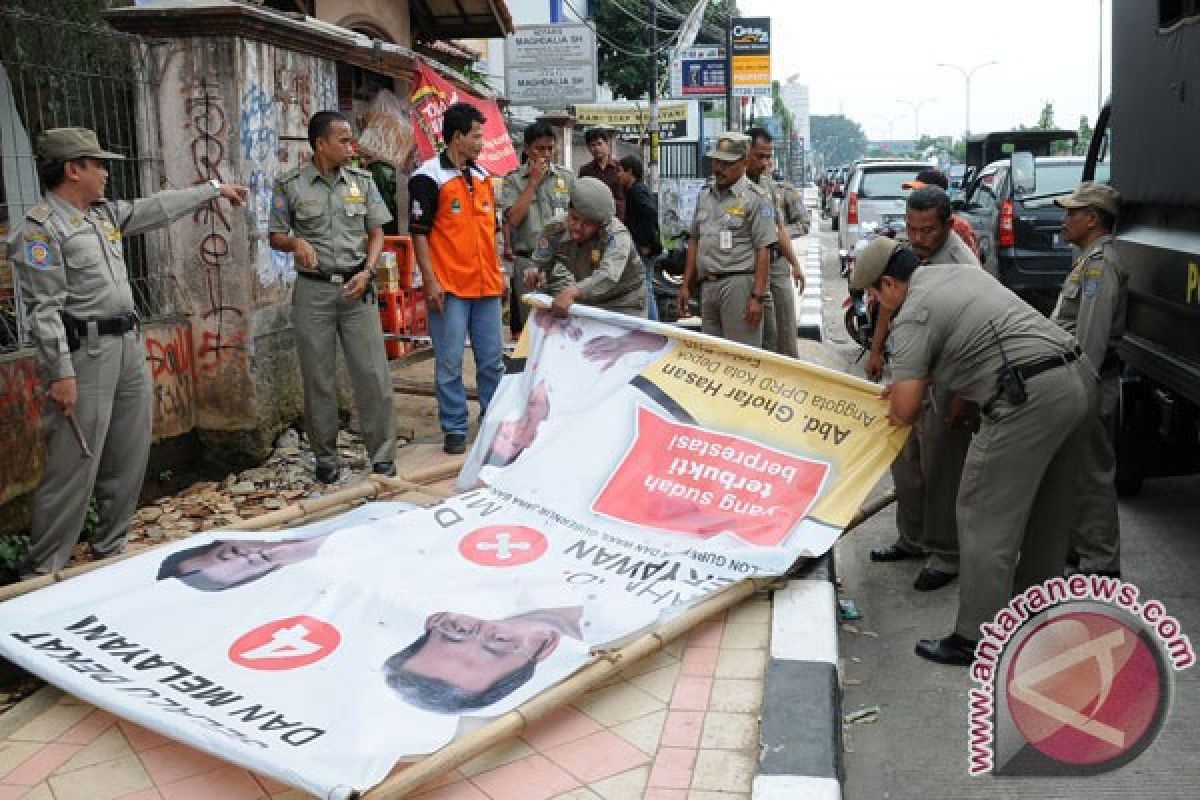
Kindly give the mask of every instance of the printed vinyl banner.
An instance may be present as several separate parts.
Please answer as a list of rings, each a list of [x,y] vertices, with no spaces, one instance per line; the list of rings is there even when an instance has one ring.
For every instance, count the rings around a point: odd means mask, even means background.
[[[476,161],[493,175],[503,176],[520,165],[501,111],[495,101],[485,100],[460,90],[424,64],[418,64],[411,98],[417,152],[422,160],[431,158],[443,149],[442,125],[445,109],[457,102],[468,102],[480,110],[485,117],[483,150]]]
[[[799,557],[827,550],[898,451],[908,431],[889,426],[877,387],[830,371],[659,325],[587,308],[565,319],[535,310],[459,481],[465,492],[424,510],[397,503],[373,503],[329,520],[281,532],[202,534],[0,605],[0,654],[79,697],[154,730],[322,797],[343,798],[381,782],[398,761],[431,753],[485,720],[510,710],[585,666],[596,649],[617,646],[742,577],[781,572]]]

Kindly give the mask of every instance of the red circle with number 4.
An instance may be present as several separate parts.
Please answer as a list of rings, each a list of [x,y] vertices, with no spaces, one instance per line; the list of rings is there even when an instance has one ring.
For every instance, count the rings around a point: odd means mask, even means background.
[[[460,539],[459,549],[464,558],[482,566],[493,567],[513,567],[530,563],[541,557],[548,548],[546,537],[537,530],[523,526],[496,525],[477,529]]]
[[[265,624],[243,635],[232,644],[229,650],[229,658],[234,663],[250,669],[265,671],[280,671],[296,669],[310,665],[327,657],[339,646],[341,639],[340,633],[332,625],[306,615],[299,615]]]

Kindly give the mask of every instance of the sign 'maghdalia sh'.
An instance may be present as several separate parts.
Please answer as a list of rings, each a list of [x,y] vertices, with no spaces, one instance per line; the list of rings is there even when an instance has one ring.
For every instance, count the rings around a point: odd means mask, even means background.
[[[741,578],[781,573],[799,557],[820,555],[830,547],[901,446],[908,430],[891,427],[877,387],[837,373],[677,329],[577,306],[569,318],[534,312],[459,480],[462,493],[427,509],[380,502],[318,524],[270,534],[202,534],[0,605],[0,653],[83,699],[139,724],[319,796],[342,799],[381,782],[399,760],[431,753],[454,739],[464,717],[497,717],[574,673],[600,648],[610,648],[687,610],[712,592]]]

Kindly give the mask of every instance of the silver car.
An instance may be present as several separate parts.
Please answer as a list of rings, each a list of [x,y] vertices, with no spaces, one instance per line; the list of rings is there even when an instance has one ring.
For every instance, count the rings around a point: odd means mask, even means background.
[[[847,182],[845,195],[840,204],[838,232],[839,238],[839,250],[848,253],[852,252],[860,234],[862,224],[869,222],[881,227],[899,227],[904,224],[906,199],[910,191],[901,185],[914,179],[919,171],[934,166],[928,163],[906,160],[884,161],[874,160],[857,164]]]

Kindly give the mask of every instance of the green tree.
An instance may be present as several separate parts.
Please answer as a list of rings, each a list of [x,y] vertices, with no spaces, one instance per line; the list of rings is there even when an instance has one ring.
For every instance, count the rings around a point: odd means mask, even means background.
[[[595,11],[591,21],[598,32],[597,43],[599,66],[599,80],[610,87],[617,98],[640,99],[648,94],[651,80],[650,35],[650,0],[596,0],[592,5]],[[658,43],[657,61],[660,93],[667,85],[669,74],[669,47],[685,16],[695,6],[695,0],[661,0],[664,4],[675,10],[675,14],[660,7],[656,23]],[[705,12],[705,21],[696,39],[696,45],[724,45],[728,21],[735,13],[735,0],[712,0]],[[583,11],[583,0],[572,0],[576,9]]]
[[[1078,139],[1075,146],[1075,150],[1076,154],[1081,155],[1086,154],[1094,134],[1094,130],[1090,123],[1089,118],[1085,115],[1081,115],[1078,128]]]
[[[1037,122],[1033,128],[1037,130],[1052,130],[1057,128],[1055,117],[1054,106],[1052,101],[1045,101]]]
[[[784,103],[781,97],[779,81],[772,81],[772,111],[774,116],[779,120],[783,130],[785,140],[790,139],[792,132],[795,128],[794,116]]]
[[[863,156],[867,149],[867,138],[860,125],[847,117],[840,115],[817,115],[810,117],[810,127],[813,149],[820,154],[823,163],[832,166],[844,164]]]

